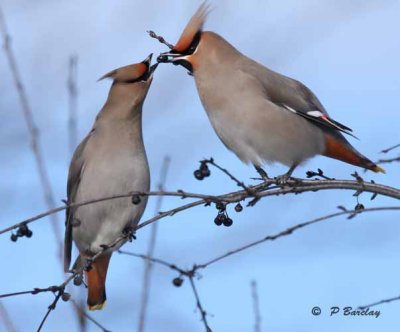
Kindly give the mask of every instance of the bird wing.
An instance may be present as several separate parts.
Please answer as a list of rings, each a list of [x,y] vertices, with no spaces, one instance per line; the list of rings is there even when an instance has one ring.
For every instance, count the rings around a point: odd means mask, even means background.
[[[357,138],[352,133],[352,129],[331,118],[321,103],[315,95],[310,89],[300,82],[270,70],[260,64],[252,62],[250,65],[253,71],[253,75],[257,77],[257,78],[263,86],[267,98],[274,103],[286,110],[298,115],[323,128],[341,132]]]
[[[75,151],[72,158],[70,165],[68,177],[67,188],[67,204],[75,202],[76,194],[78,190],[81,178],[82,171],[84,167],[84,151],[87,144],[90,138],[94,131],[94,128],[78,146]],[[65,232],[64,245],[64,269],[66,273],[69,269],[71,260],[72,242],[72,233],[74,208],[69,208],[69,206],[66,210]]]
[[[331,118],[326,114],[317,109],[313,110],[305,111],[297,110],[283,103],[281,106],[295,114],[299,115],[308,120],[324,127],[340,131],[353,137],[358,138],[352,133],[352,129],[336,121]]]

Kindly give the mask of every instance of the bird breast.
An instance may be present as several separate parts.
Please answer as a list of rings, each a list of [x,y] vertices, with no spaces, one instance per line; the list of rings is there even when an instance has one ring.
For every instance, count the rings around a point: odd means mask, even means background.
[[[238,70],[231,69],[224,72],[219,67],[220,72],[214,75],[206,75],[199,70],[195,74],[196,83],[200,98],[214,129],[222,142],[244,162],[259,165],[265,162],[278,162],[290,166],[296,163],[300,163],[309,158],[324,151],[323,133],[319,128],[300,117],[271,102],[262,85],[256,78],[240,69]]]

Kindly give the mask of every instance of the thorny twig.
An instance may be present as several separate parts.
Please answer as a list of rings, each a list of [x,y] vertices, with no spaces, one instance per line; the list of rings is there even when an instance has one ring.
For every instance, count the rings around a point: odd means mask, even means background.
[[[279,238],[287,236],[298,230],[320,222],[334,218],[339,216],[348,215],[348,219],[352,219],[356,215],[367,212],[371,212],[395,210],[400,210],[400,206],[395,206],[391,207],[387,207],[371,208],[359,210],[348,210],[341,207],[341,212],[338,212],[297,224],[273,235],[268,235],[259,240],[250,243],[234,250],[229,251],[206,262],[201,264],[194,264],[192,268],[188,270],[179,267],[174,264],[158,258],[148,257],[146,255],[138,254],[120,250],[118,251],[119,253],[152,261],[153,263],[157,263],[178,272],[182,276],[189,278],[193,283],[193,277],[197,274],[200,269],[204,269],[226,258],[248,249],[265,242],[269,241],[273,241]],[[204,322],[203,317],[205,317],[206,313],[202,306],[199,307],[204,325],[209,328],[206,319]],[[176,285],[181,286],[181,282]],[[175,278],[174,283],[175,285],[175,280],[180,278]]]
[[[137,226],[136,230],[146,226],[158,220],[199,205],[222,202],[227,204],[232,203],[237,203],[250,197],[247,191],[243,190],[228,193],[221,195],[209,195],[185,192],[180,190],[175,192],[153,191],[155,192],[132,192],[124,194],[99,198],[77,203],[73,203],[55,208],[27,219],[23,220],[18,223],[0,230],[0,234],[10,231],[19,227],[23,223],[28,224],[51,214],[64,210],[69,207],[76,207],[119,198],[135,196],[171,196],[183,198],[198,198],[199,200],[189,203],[167,211],[161,212],[156,216],[149,219],[141,223]],[[260,198],[271,196],[276,196],[288,194],[297,194],[305,192],[313,192],[321,190],[339,189],[350,190],[354,190],[357,192],[367,192],[398,199],[400,199],[400,189],[371,182],[362,182],[355,180],[312,180],[293,178],[287,180],[288,187],[271,187],[273,184],[278,186],[277,179],[270,179],[266,182],[248,187],[257,192]]]

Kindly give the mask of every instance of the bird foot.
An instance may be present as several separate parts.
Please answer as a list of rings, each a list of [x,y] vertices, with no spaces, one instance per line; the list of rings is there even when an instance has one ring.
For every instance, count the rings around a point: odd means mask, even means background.
[[[266,182],[270,179],[268,175],[264,169],[258,166],[254,166],[256,170],[264,182]]]
[[[277,184],[282,186],[287,184],[288,180],[291,179],[291,174],[287,173],[284,174],[279,176],[278,176],[275,178],[277,182]]]

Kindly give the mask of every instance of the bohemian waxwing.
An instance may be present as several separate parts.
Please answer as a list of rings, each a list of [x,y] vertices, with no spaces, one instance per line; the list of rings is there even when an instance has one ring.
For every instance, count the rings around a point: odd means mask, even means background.
[[[152,80],[153,73],[157,65],[150,66],[151,54],[143,62],[119,68],[105,75],[100,79],[111,78],[113,82],[105,104],[97,116],[93,128],[83,141],[79,144],[72,158],[69,170],[67,189],[68,203],[75,203],[137,191],[148,191],[150,186],[150,177],[148,163],[142,137],[142,107]],[[72,240],[74,240],[80,254],[75,265],[79,266],[85,260],[102,250],[102,245],[110,244],[122,235],[124,230],[137,225],[144,211],[148,198],[143,196],[138,204],[133,204],[132,199],[128,197],[109,200],[73,208],[66,209],[66,221],[64,267],[65,271],[69,270],[71,255]],[[105,284],[107,271],[112,252],[120,247],[122,243],[115,247],[108,249],[92,263],[90,271],[86,272],[88,291],[88,297],[87,302],[90,310],[97,310],[103,307],[106,299]]]
[[[289,177],[296,166],[314,155],[322,155],[377,172],[384,172],[384,170],[354,149],[341,133],[352,135],[351,129],[330,118],[328,114],[313,92],[300,82],[272,71],[242,54],[222,37],[213,32],[201,30],[208,12],[207,4],[203,3],[188,23],[178,41],[172,50],[161,54],[158,58],[157,62],[170,62],[183,66],[193,74],[201,101],[212,125],[217,134],[226,147],[231,150],[245,163],[251,163],[262,173],[261,165],[265,162],[279,162],[290,167],[284,178]]]

